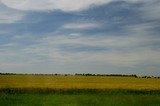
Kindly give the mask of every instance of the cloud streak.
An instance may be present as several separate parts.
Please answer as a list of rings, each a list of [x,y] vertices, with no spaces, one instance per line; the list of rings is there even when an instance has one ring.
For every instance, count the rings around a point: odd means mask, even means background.
[[[79,11],[88,9],[89,7],[93,5],[95,6],[98,5],[96,6],[107,4],[112,2],[121,1],[125,1],[131,3],[139,3],[139,2],[143,3],[150,2],[150,0],[80,0],[82,1],[76,0],[57,0],[59,1],[53,0],[39,0],[38,2],[33,0],[24,0],[26,1],[18,0],[1,0],[2,3],[8,7],[11,8],[19,10],[23,10],[26,11],[24,10],[39,11],[59,10],[66,11]],[[158,1],[156,0],[155,0],[153,1]]]
[[[33,0],[24,0],[26,1],[18,0],[11,1],[9,0],[1,0],[2,3],[11,8],[21,10],[42,11],[54,10],[71,11],[79,11],[84,10],[88,8],[92,5],[102,5],[102,4],[111,2],[111,0],[80,0],[82,1],[76,0],[57,0],[59,1],[53,0],[39,0],[38,2]]]
[[[70,29],[74,29],[77,30],[75,29],[79,30],[92,29],[96,28],[100,28],[100,25],[95,23],[70,23],[65,25],[64,24],[63,28]]]
[[[5,7],[5,6],[0,3],[0,23],[5,23],[3,24],[7,23],[5,24],[15,23],[23,19],[25,15],[24,14],[24,13],[19,12]]]

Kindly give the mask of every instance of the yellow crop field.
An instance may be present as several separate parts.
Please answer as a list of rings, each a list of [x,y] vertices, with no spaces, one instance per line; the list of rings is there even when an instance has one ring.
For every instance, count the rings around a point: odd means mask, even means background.
[[[0,88],[39,88],[44,89],[42,88],[61,89],[124,89],[143,90],[160,90],[160,79],[154,78],[142,78],[126,77],[122,77],[104,76],[58,76],[40,75],[0,75]]]

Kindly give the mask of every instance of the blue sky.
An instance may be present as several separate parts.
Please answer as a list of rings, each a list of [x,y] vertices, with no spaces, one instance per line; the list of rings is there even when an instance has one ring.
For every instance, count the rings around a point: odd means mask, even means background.
[[[126,74],[149,75],[160,76],[160,4],[160,0],[38,0],[40,1],[32,0],[0,0],[0,72],[27,73],[84,73],[109,74]]]

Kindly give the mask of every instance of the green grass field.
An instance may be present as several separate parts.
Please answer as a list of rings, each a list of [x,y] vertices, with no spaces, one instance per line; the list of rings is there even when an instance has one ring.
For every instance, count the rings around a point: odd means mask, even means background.
[[[160,79],[152,78],[146,79],[148,78],[121,77],[101,76],[54,76],[36,75],[38,76],[32,75],[0,75],[0,106],[160,106]]]
[[[0,105],[3,106],[159,106],[160,104],[160,91],[149,91],[145,90],[141,91],[131,90],[110,90],[84,89],[79,89],[61,90],[55,89],[57,90],[49,89],[1,89],[0,94]]]

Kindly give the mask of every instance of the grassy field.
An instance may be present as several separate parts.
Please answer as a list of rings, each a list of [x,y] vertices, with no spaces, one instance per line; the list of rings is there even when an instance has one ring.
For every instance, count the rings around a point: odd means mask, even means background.
[[[60,76],[34,75],[0,75],[0,106],[116,106],[160,106],[160,79],[152,78],[145,78],[123,77],[100,76]]]
[[[73,93],[69,91],[61,91],[47,92],[27,91],[13,90],[12,92],[4,91],[0,93],[0,105],[3,106],[159,106],[160,104],[160,92],[157,91],[153,93],[154,92],[147,92],[121,91],[122,92],[116,91],[111,91],[107,90],[102,92],[98,91],[100,92],[86,91],[77,91],[79,92],[74,91],[74,93]]]

